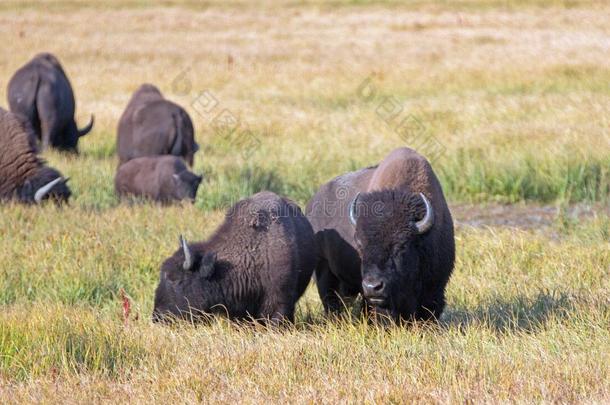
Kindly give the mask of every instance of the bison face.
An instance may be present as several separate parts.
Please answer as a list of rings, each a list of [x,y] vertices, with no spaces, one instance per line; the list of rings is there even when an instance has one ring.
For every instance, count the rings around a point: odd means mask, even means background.
[[[173,197],[177,200],[187,199],[191,201],[195,200],[198,188],[202,180],[202,176],[196,175],[188,171],[184,171],[173,175],[174,187],[174,193]]]
[[[17,192],[19,200],[25,203],[32,204],[39,204],[47,200],[53,201],[57,204],[66,203],[72,194],[67,184],[69,179],[64,177],[55,169],[47,167],[42,167],[35,175],[30,178],[19,188]]]
[[[154,308],[152,318],[154,322],[166,321],[178,318],[194,320],[201,320],[206,313],[211,313],[214,305],[219,303],[220,291],[218,285],[213,279],[215,271],[216,257],[214,253],[193,252],[186,242],[181,238],[181,249],[164,262],[161,269],[161,278],[155,294]]]
[[[382,191],[363,194],[357,197],[350,208],[350,217],[355,225],[354,239],[361,257],[362,292],[373,312],[385,315],[395,320],[411,318],[418,309],[423,277],[421,273],[420,253],[423,234],[429,230],[433,222],[432,207],[426,198],[421,195],[396,191]]]

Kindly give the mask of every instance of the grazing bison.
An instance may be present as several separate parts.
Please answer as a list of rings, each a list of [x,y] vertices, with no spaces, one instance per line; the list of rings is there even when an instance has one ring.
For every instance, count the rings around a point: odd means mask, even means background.
[[[316,258],[312,227],[296,204],[271,192],[261,192],[235,204],[227,214],[224,222],[207,241],[188,245],[181,237],[181,248],[163,263],[154,303],[153,320],[157,321],[176,317],[190,319],[205,318],[204,314],[221,314],[233,319],[244,319],[271,320],[274,324],[284,320],[293,321],[295,305],[310,281]]]
[[[62,150],[77,152],[77,145],[80,137],[85,136],[92,129],[94,120],[93,115],[89,124],[84,129],[78,129],[74,118],[75,110],[75,101],[71,84],[57,58],[49,53],[43,53],[37,55],[29,62],[18,70],[11,79],[8,86],[8,99],[11,111],[23,115],[30,123],[38,140],[42,141],[42,148],[52,147]]]
[[[15,200],[24,203],[40,203],[44,200],[49,198],[59,202],[67,201],[71,194],[64,178],[55,169],[45,166],[42,160],[38,158],[32,140],[32,129],[27,121],[23,118],[0,108],[0,201]]]
[[[199,186],[202,180],[202,176],[197,176],[188,170],[183,160],[174,156],[157,156],[153,157],[142,157],[131,160],[125,163],[118,168],[115,179],[115,190],[120,196],[133,195],[163,202],[179,201],[185,199],[194,201]]]
[[[151,84],[144,84],[134,93],[119,121],[117,140],[118,153],[121,164],[138,157],[146,156],[169,155],[179,156],[183,158],[192,166],[195,152],[200,148],[194,140],[194,130],[192,122],[186,111],[179,106],[165,99],[159,90]]]
[[[402,148],[393,151],[377,166],[341,175],[322,186],[307,206],[306,213],[313,227],[319,252],[319,259],[315,272],[317,287],[326,311],[336,312],[341,309],[343,299],[350,298],[362,293],[370,310],[396,320],[439,318],[445,306],[445,287],[453,270],[455,251],[452,219],[439,182],[427,160],[412,149]]]

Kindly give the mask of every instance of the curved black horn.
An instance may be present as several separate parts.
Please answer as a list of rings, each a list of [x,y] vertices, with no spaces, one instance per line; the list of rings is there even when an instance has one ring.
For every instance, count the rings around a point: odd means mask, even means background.
[[[426,207],[426,213],[423,219],[415,223],[418,234],[423,234],[430,230],[434,223],[434,212],[431,204],[424,194],[420,192],[420,195]]]
[[[94,124],[95,119],[93,114],[91,117],[89,124],[85,127],[81,129],[78,130],[78,136],[81,137],[87,135],[91,130]]]
[[[349,219],[353,226],[356,226],[356,220],[357,222],[356,213],[356,206],[357,200],[360,194],[360,192],[358,192],[355,197],[352,201],[349,207]]]
[[[59,177],[41,187],[37,190],[34,196],[34,199],[37,204],[40,204],[46,195],[50,192],[52,188],[63,180],[63,177]]]
[[[189,270],[192,268],[193,264],[192,254],[188,245],[186,241],[182,235],[180,235],[180,244],[184,254],[185,259],[183,265],[183,269],[185,270]]]

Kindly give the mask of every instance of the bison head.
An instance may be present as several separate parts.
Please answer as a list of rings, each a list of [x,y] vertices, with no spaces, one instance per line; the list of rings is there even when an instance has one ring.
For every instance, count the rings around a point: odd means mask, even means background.
[[[190,172],[186,170],[176,174],[174,174],[172,178],[174,183],[173,193],[173,197],[177,200],[181,200],[186,199],[193,201],[195,200],[198,189],[203,177]]]
[[[422,194],[386,190],[357,195],[350,207],[350,219],[355,227],[354,239],[361,258],[362,292],[373,312],[398,320],[411,318],[418,308],[423,279],[425,275],[421,273],[422,247],[424,235],[434,224],[434,214],[432,206],[426,197]]]
[[[221,301],[222,292],[214,279],[216,264],[216,254],[211,252],[205,253],[198,250],[192,250],[181,235],[180,240],[180,249],[171,257],[164,262],[161,269],[160,282],[156,290],[153,314],[152,318],[154,322],[165,321],[179,318],[195,320],[200,319],[206,314],[214,311],[214,305]]]
[[[67,202],[71,195],[71,191],[67,185],[69,178],[62,177],[60,173],[54,169],[47,167],[43,167],[33,176],[28,179],[17,191],[17,198],[24,203],[39,204],[46,200],[51,200],[57,203],[62,203]]]

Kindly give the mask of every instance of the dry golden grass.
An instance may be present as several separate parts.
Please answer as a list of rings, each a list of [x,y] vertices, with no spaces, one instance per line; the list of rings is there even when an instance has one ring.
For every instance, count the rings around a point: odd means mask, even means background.
[[[610,402],[610,242],[608,208],[610,193],[610,6],[604,1],[514,0],[371,2],[218,2],[171,1],[156,3],[117,0],[109,2],[51,1],[0,1],[0,100],[6,100],[6,85],[12,73],[36,53],[49,50],[61,59],[75,89],[79,122],[96,113],[94,132],[82,141],[79,157],[48,152],[43,156],[72,179],[73,199],[70,208],[0,206],[0,397],[3,402],[301,402],[594,402]],[[459,226],[457,268],[448,289],[448,309],[439,325],[380,330],[357,318],[327,323],[313,287],[300,303],[297,326],[283,330],[236,326],[220,320],[206,326],[159,327],[148,322],[160,262],[175,249],[180,232],[193,241],[209,235],[222,219],[222,209],[235,200],[262,189],[271,189],[304,203],[321,183],[342,172],[374,163],[395,147],[418,142],[413,132],[406,142],[375,111],[388,98],[403,105],[402,117],[414,117],[423,127],[416,135],[434,136],[446,150],[433,162],[451,202],[592,203],[601,208],[580,222],[560,213],[542,228],[535,222],[523,230],[506,229],[494,221],[490,227]],[[184,105],[194,119],[200,151],[194,168],[207,176],[194,206],[120,205],[113,192],[116,124],[131,94],[142,82],[153,82],[171,99]],[[210,124],[222,108],[234,113],[253,134],[253,148]],[[213,114],[199,114],[196,98],[207,90],[219,101]],[[126,327],[121,316],[120,289],[131,297],[134,309]],[[370,77],[377,96],[367,102],[357,90]]]
[[[588,7],[537,9],[514,7],[488,8],[491,2],[456,10],[418,2],[411,7],[376,4],[352,6],[268,3],[264,7],[218,4],[198,6],[190,1],[167,7],[115,2],[107,9],[97,2],[82,8],[71,2],[49,2],[45,12],[41,6],[2,7],[0,33],[6,39],[0,64],[0,99],[5,99],[4,91],[10,75],[36,52],[46,50],[58,54],[75,86],[80,123],[94,112],[98,120],[95,132],[81,145],[85,156],[112,157],[117,120],[132,93],[143,81],[157,84],[168,97],[186,106],[195,121],[199,141],[205,146],[197,167],[219,176],[249,164],[259,171],[282,173],[282,191],[303,202],[320,183],[351,168],[373,163],[393,148],[408,143],[427,153],[419,133],[432,135],[447,151],[436,163],[448,195],[454,200],[530,200],[607,201],[610,139],[608,132],[610,67],[607,56],[609,51],[608,8],[596,3]],[[243,160],[240,152],[248,147],[227,140],[226,133],[209,125],[222,109],[230,110],[254,135],[256,142],[251,159]],[[386,96],[394,98],[405,107],[399,118],[415,117],[423,127],[406,140],[395,133],[397,121],[388,126],[375,112]],[[216,97],[219,106],[210,114],[197,114],[196,99],[206,89]],[[367,102],[357,95],[360,83],[372,76],[378,96]],[[86,163],[102,167],[110,177],[114,168],[114,159]]]

